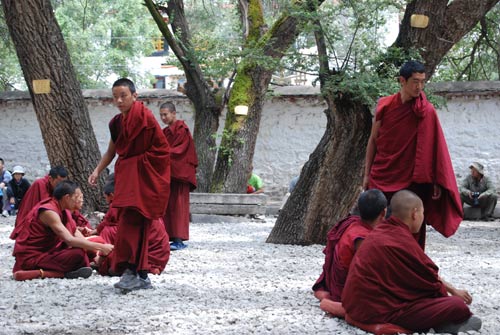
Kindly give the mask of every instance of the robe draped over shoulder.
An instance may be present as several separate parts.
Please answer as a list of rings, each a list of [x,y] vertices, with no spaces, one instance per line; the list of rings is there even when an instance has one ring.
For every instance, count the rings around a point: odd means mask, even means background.
[[[196,168],[198,165],[198,161],[194,141],[188,128],[184,121],[180,120],[177,120],[169,126],[164,128],[163,131],[170,145],[171,161],[171,177],[176,180],[190,184],[190,189],[194,190],[197,184],[196,179]]]
[[[446,288],[439,278],[438,273],[438,268],[433,262],[423,251],[412,235],[408,227],[401,221],[394,217],[390,218],[377,225],[365,239],[362,246],[356,253],[352,262],[342,296],[342,302],[347,314],[355,320],[364,323],[389,323],[398,317],[398,313],[408,305],[420,299],[443,297],[447,296]]]
[[[413,183],[420,184],[438,184],[442,190],[442,196],[438,199],[423,199],[425,211],[426,221],[447,238],[455,233],[463,217],[463,212],[456,180],[446,142],[436,111],[423,93],[418,97],[407,103],[402,103],[400,93],[394,95],[381,98],[377,106],[376,115],[376,120],[381,122],[376,141],[377,151],[370,170],[370,188],[377,188],[385,192],[395,192],[408,187]]]
[[[116,115],[110,122],[110,132],[119,156],[115,164],[115,193],[113,205],[118,208],[126,207],[136,210],[150,220],[162,217],[165,211],[170,188],[170,160],[168,143],[158,123],[150,110],[145,107],[142,102],[135,101],[126,117],[121,114]]]

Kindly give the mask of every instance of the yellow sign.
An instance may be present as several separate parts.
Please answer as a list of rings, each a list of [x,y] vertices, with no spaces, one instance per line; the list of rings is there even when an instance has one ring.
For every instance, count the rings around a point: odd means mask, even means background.
[[[426,28],[428,25],[429,21],[429,17],[425,15],[417,14],[412,14],[410,20],[411,21],[410,23],[412,27],[419,28]]]
[[[33,80],[33,90],[35,94],[49,94],[51,89],[50,88],[50,79],[43,79],[39,80]]]

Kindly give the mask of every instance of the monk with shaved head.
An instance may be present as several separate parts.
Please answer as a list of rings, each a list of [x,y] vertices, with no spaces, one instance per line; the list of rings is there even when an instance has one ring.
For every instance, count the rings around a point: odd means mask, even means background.
[[[422,201],[415,193],[404,189],[394,194],[390,203],[393,212],[390,217],[378,225],[374,229],[366,238],[361,248],[357,251],[351,264],[342,296],[342,303],[348,318],[360,324],[379,324],[390,323],[414,332],[427,332],[432,328],[439,333],[456,333],[481,329],[481,320],[473,315],[467,306],[472,300],[467,291],[453,289],[451,293],[447,285],[438,275],[438,268],[424,252],[412,235],[420,230],[424,219],[424,209]]]

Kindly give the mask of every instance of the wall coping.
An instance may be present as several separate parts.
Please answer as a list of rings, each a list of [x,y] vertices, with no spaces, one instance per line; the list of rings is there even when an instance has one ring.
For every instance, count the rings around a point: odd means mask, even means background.
[[[428,86],[434,94],[448,97],[453,96],[500,95],[500,81],[476,81],[474,82],[450,82],[430,83]],[[274,98],[282,96],[284,97],[301,96],[317,96],[321,93],[319,86],[274,86],[267,90]],[[140,89],[138,92],[140,98],[148,99],[176,98],[183,99],[187,99],[187,96],[175,90],[159,89]],[[7,91],[5,92],[0,92],[0,102],[20,100],[32,100],[28,91]],[[111,98],[111,93],[109,89],[87,89],[82,91],[84,98],[92,100],[107,99]]]

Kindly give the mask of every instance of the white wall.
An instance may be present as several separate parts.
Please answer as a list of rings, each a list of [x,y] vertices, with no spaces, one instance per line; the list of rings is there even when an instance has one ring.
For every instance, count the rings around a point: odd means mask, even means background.
[[[254,171],[264,179],[266,189],[275,193],[284,193],[291,178],[298,174],[303,163],[305,163],[324,133],[326,118],[323,112],[326,106],[315,88],[289,87],[276,89],[276,94],[268,99],[264,106],[259,136],[257,141],[254,160]],[[487,174],[491,176],[496,184],[500,188],[500,141],[497,136],[500,123],[500,90],[481,95],[471,93],[454,93],[449,96],[447,106],[440,109],[438,113],[445,135],[456,174],[459,181],[468,173],[468,167],[472,161],[477,160],[485,165]],[[30,179],[44,175],[49,167],[49,164],[34,111],[27,94],[0,93],[0,133],[3,143],[0,150],[0,157],[4,158],[7,168],[11,169],[15,165],[19,164],[24,166]],[[109,139],[108,121],[118,112],[111,102],[109,91],[84,91],[94,130],[102,153],[106,150]],[[185,120],[192,129],[194,123],[192,106],[186,97],[175,91],[163,90],[148,90],[139,92],[142,99],[157,115],[159,105],[166,100],[175,100],[180,118]]]

